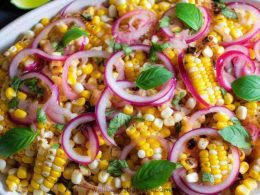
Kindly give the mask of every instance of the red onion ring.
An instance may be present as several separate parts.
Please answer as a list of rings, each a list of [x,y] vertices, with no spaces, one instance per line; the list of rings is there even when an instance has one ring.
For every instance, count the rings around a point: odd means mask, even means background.
[[[179,70],[183,81],[186,87],[191,94],[195,97],[198,102],[207,107],[211,106],[210,105],[210,104],[203,99],[200,95],[201,94],[198,94],[196,90],[193,86],[185,69],[183,61],[184,61],[184,54],[182,53],[180,53],[178,57]]]
[[[149,30],[155,30],[153,29],[156,23],[156,15],[152,12],[147,10],[139,9],[141,10],[137,10],[131,11],[125,14],[115,21],[112,27],[112,34],[114,38],[115,38],[117,42],[129,44],[137,43],[141,37],[148,33]],[[124,31],[120,31],[120,26],[121,22],[127,19],[131,18],[128,24],[128,32]],[[141,24],[140,22],[139,27],[137,30],[132,24],[134,23],[133,19],[141,20]]]
[[[138,105],[150,103],[154,102],[160,99],[166,95],[172,88],[174,84],[174,79],[171,79],[165,86],[162,90],[155,95],[147,97],[144,97],[127,93],[123,88],[119,86],[117,82],[113,77],[113,67],[116,62],[124,55],[124,51],[119,51],[111,56],[107,61],[105,67],[106,65],[105,76],[105,80],[109,88],[116,94],[124,100]],[[174,70],[173,66],[167,57],[163,54],[162,53],[158,53],[157,55],[159,59],[163,61],[165,65],[166,68],[171,71],[174,72]],[[148,53],[150,49],[150,47],[145,45],[133,45],[135,46],[131,46],[131,47],[133,51],[140,50],[144,51],[144,52]]]
[[[73,119],[68,123],[64,129],[62,136],[62,146],[65,152],[70,159],[80,164],[86,165],[92,162],[95,158],[98,153],[99,149],[99,143],[98,138],[95,131],[91,127],[87,128],[89,134],[88,135],[90,143],[90,149],[93,155],[92,157],[78,154],[76,151],[74,151],[70,144],[70,139],[73,129],[77,128],[79,125],[84,124],[95,121],[95,115],[91,113],[85,113],[87,114],[82,114],[79,116]]]
[[[226,89],[226,90],[231,91],[231,83],[237,78],[243,75],[247,75],[254,74],[256,70],[256,68],[255,64],[249,57],[242,53],[238,51],[228,51],[220,56],[217,60],[216,63],[216,71],[217,79],[221,86]],[[229,74],[223,69],[227,66],[231,66],[233,61],[234,65],[234,68],[235,76]],[[250,64],[250,68],[244,65],[245,61],[246,62]]]
[[[259,40],[255,42],[254,47],[254,48],[256,59],[259,63],[260,61],[260,38]]]
[[[65,62],[62,74],[62,85],[63,91],[65,95],[68,99],[73,100],[77,98],[78,96],[71,88],[67,82],[68,78],[68,71],[71,64],[73,60],[81,58],[82,59],[86,60],[89,58],[94,57],[107,58],[109,57],[109,53],[102,51],[92,50],[88,50],[90,51],[84,51],[78,52],[74,54],[67,58],[67,59]]]
[[[126,145],[121,152],[119,159],[122,160],[126,160],[127,157],[130,152],[135,148],[135,144],[131,143],[127,145]],[[128,173],[129,175],[133,175],[137,172],[130,169],[131,168],[127,168],[123,170],[125,171],[124,172]]]
[[[258,9],[251,5],[246,3],[235,2],[233,3],[228,4],[228,7],[232,9],[243,9],[243,10],[251,12],[255,17],[256,19],[254,23],[254,25],[250,31],[245,35],[237,39],[231,41],[225,42],[222,43],[223,46],[226,46],[238,44],[242,44],[246,42],[250,39],[257,33],[260,28],[260,23],[258,22],[260,19],[260,14]]]
[[[212,194],[217,193],[227,188],[235,181],[237,176],[239,172],[240,165],[239,154],[237,148],[231,146],[231,150],[233,158],[233,166],[231,171],[227,178],[221,183],[213,186],[206,185],[202,185],[197,183],[189,183],[183,180],[180,175],[177,175],[178,171],[173,173],[173,179],[180,178],[190,190],[203,194]],[[185,150],[184,146],[185,142],[195,137],[195,136],[199,136],[203,135],[210,136],[219,137],[218,131],[214,129],[210,128],[198,128],[200,129],[195,129],[190,131],[186,133],[177,140],[174,145],[172,149],[170,154],[169,159],[172,162],[178,162],[179,154]],[[184,186],[179,186],[180,188]]]
[[[199,6],[198,8],[199,8],[204,18],[204,22],[203,25],[197,33],[193,35],[190,35],[186,38],[185,39],[186,42],[189,43],[193,42],[199,39],[204,36],[208,32],[211,20],[208,10],[204,7]],[[165,28],[161,28],[162,33],[167,37],[170,38],[177,38],[180,33],[177,35],[171,31],[170,27],[163,27]],[[170,17],[173,13],[175,16],[175,7],[171,8],[167,11],[164,13],[163,17],[168,16]]]
[[[245,126],[245,127],[249,133],[251,137],[253,142],[257,141],[258,137],[259,139],[260,131],[259,129],[256,125],[252,124],[248,124],[246,125]]]
[[[9,74],[10,78],[12,78],[17,75],[18,75],[18,68],[19,64],[26,56],[31,55],[35,55],[42,59],[44,59],[50,61],[63,61],[67,58],[63,56],[56,56],[47,54],[44,52],[38,49],[33,49],[27,48],[29,49],[24,49],[17,54],[13,59],[9,67]]]
[[[61,19],[49,24],[49,25],[44,28],[37,36],[34,40],[31,47],[32,48],[36,49],[41,40],[45,38],[53,28],[54,27],[58,24],[61,23],[72,23],[72,22],[79,26],[80,27],[84,29],[85,27],[84,23],[79,20],[80,19],[74,18],[63,18],[65,19]]]
[[[249,56],[249,49],[247,47],[240,45],[233,45],[229,46],[225,48],[225,52],[232,51],[238,51],[245,54],[245,55]]]

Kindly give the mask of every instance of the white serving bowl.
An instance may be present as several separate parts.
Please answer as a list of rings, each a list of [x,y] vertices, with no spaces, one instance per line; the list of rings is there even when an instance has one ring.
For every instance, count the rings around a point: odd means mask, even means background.
[[[55,0],[39,8],[33,10],[22,16],[11,23],[2,29],[0,31],[0,52],[2,52],[7,48],[14,44],[15,42],[21,34],[27,31],[33,27],[36,24],[44,17],[52,17],[56,15],[60,10],[68,4],[74,0]],[[105,1],[106,0],[79,0],[83,2],[82,3],[80,7],[83,8],[88,5],[95,5]],[[4,189],[3,178],[0,173],[0,195],[14,195],[18,193],[6,192]],[[235,2],[247,2],[254,5],[259,8],[260,8],[260,0],[239,0]],[[259,189],[255,191],[252,195],[260,195],[260,187]],[[236,1],[234,0],[227,0],[227,2],[232,1]]]

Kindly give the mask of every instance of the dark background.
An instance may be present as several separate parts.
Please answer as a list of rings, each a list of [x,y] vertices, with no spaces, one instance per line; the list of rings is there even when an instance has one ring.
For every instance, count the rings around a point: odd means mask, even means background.
[[[2,28],[9,23],[18,17],[22,15],[27,12],[25,10],[21,10],[17,8],[12,4],[11,5],[10,0],[0,0],[0,29]]]

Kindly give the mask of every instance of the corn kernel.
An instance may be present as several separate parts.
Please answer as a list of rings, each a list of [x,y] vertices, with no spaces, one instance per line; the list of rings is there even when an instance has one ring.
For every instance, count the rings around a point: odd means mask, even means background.
[[[16,93],[14,89],[10,87],[6,89],[5,93],[6,97],[10,100],[15,97],[16,97]]]
[[[60,183],[59,183],[57,187],[57,188],[60,193],[64,193],[66,190],[66,188],[64,184]]]
[[[50,21],[49,18],[43,18],[42,17],[41,22],[44,26],[48,25]]]
[[[82,91],[80,95],[86,99],[87,100],[89,100],[91,95],[90,91],[86,90],[85,90],[83,91]]]
[[[17,98],[21,100],[26,100],[27,96],[27,94],[19,91],[17,94]]]
[[[234,100],[233,96],[229,93],[226,93],[224,96],[224,100],[225,104],[228,104],[226,105],[231,104],[232,104],[233,100]]]
[[[240,170],[238,171],[242,174],[245,174],[249,169],[249,164],[247,162],[243,161],[240,165]]]
[[[123,112],[128,115],[131,115],[133,112],[133,106],[131,105],[125,105],[123,109]]]
[[[15,117],[20,119],[24,119],[27,115],[27,114],[24,110],[20,109],[16,109],[13,114],[14,114]]]
[[[74,105],[80,106],[84,106],[86,102],[86,99],[84,97],[80,97],[82,98],[79,98],[71,103],[75,104]]]

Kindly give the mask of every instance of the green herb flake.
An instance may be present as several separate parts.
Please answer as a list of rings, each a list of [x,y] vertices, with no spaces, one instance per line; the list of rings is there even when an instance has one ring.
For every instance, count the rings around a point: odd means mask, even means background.
[[[92,21],[93,17],[91,14],[87,13],[84,13],[80,15],[84,18],[84,19],[88,21]]]
[[[11,109],[16,109],[18,107],[19,103],[19,99],[17,97],[13,97],[15,98],[12,98],[10,102],[8,104],[8,108]]]
[[[233,117],[229,120],[235,125],[241,125],[241,124],[238,118],[237,117]]]
[[[122,44],[122,48],[124,52],[126,55],[130,55],[132,52],[132,48],[129,46],[125,44]]]
[[[31,78],[33,79],[27,79],[23,81],[23,84],[28,88],[30,93],[35,94],[37,97],[38,98],[42,97],[44,92],[44,89],[38,86],[37,81],[37,79],[35,78]]]
[[[132,49],[129,45],[125,44],[121,44],[114,41],[116,40],[113,39],[109,41],[109,47],[110,47],[112,48],[114,52],[121,50],[123,50],[126,56],[127,55],[128,55],[132,53]]]
[[[181,91],[181,92],[174,96],[174,97],[172,101],[172,105],[177,106],[180,102],[186,95],[187,93],[185,91]]]
[[[24,127],[18,128],[18,127],[10,130],[0,137],[0,156],[4,157],[5,158],[10,156],[22,150],[28,146],[34,141],[38,134],[31,130],[32,129],[28,127]]]
[[[42,108],[38,108],[36,114],[37,122],[39,123],[43,123],[44,125],[47,121],[47,118],[45,113],[43,109]]]
[[[238,78],[237,80],[236,80],[231,84],[234,94],[238,97],[247,101],[259,101],[260,99],[260,76],[252,75],[249,75]]]
[[[220,88],[221,93],[223,97],[227,94],[227,92],[224,88]]]
[[[73,41],[83,36],[88,36],[88,33],[84,30],[80,28],[76,27],[74,27],[72,28],[65,33],[60,43],[61,46],[64,47],[65,47]]]
[[[202,175],[202,181],[205,182],[209,182],[213,184],[214,184],[215,180],[214,181],[214,176],[213,175],[209,173],[203,172]]]
[[[222,7],[221,12],[226,18],[231,19],[237,19],[238,17],[235,11],[227,7],[224,8],[223,9]]]
[[[157,52],[161,52],[166,49],[169,48],[170,44],[168,43],[159,44],[159,43],[152,42],[151,49],[150,47],[149,57],[152,62],[156,62],[158,60],[157,53]]]
[[[129,115],[123,113],[120,113],[116,114],[114,118],[110,121],[109,126],[107,132],[108,130],[108,134],[111,138],[112,137],[114,136],[116,132],[121,126],[126,125],[131,121],[132,117]]]
[[[181,133],[182,123],[181,122],[177,122],[175,125],[175,131],[176,135],[179,135],[180,131]]]
[[[18,91],[19,88],[22,83],[22,80],[20,79],[16,76],[12,79],[11,83],[11,87],[16,91]]]
[[[173,73],[164,68],[159,66],[154,66],[156,67],[153,67],[141,72],[138,76],[136,80],[136,86],[142,89],[148,90],[154,88],[158,87],[162,85],[168,81],[173,77]]]
[[[220,130],[219,133],[225,141],[226,141],[232,144],[232,145],[242,149],[248,149],[251,147],[250,140],[251,139],[250,136],[247,131],[243,126],[239,125],[235,124],[237,125],[233,125],[223,128],[225,129]]]
[[[60,130],[63,130],[65,125],[63,124],[56,124],[55,127],[56,128]]]
[[[203,18],[201,12],[197,6],[196,8],[196,5],[189,3],[177,3],[176,6],[176,14],[177,18],[178,18],[187,25],[187,26],[196,31],[199,31],[203,24]]]
[[[56,143],[57,144],[53,144],[51,147],[51,149],[58,149],[60,146],[60,144]]]
[[[132,185],[137,189],[143,190],[147,190],[159,187],[166,183],[169,179],[169,178],[172,174],[173,171],[180,167],[181,167],[178,163],[174,163],[167,160],[151,160],[144,164],[139,168],[137,172],[132,178]]]
[[[123,169],[128,168],[128,165],[126,161],[124,160],[113,160],[109,162],[109,165],[107,169],[107,172],[111,174],[112,176],[117,177],[121,176],[123,172]]]
[[[163,18],[159,20],[159,27],[161,28],[168,27],[170,24],[170,17],[168,16],[164,16]]]

